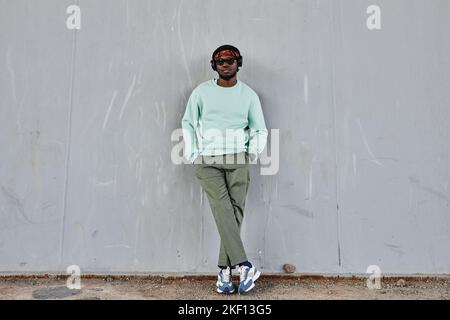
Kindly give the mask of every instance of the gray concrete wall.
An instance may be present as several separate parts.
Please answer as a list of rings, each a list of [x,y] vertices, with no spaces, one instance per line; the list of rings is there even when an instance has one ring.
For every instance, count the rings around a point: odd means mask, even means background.
[[[179,127],[189,92],[199,83],[215,76],[209,65],[210,54],[220,44],[231,43],[241,49],[245,63],[238,77],[255,89],[260,96],[268,128],[280,130],[279,174],[267,176],[260,175],[260,167],[252,166],[252,183],[248,196],[243,235],[250,259],[266,272],[280,272],[283,263],[295,263],[298,272],[325,274],[364,273],[369,265],[378,265],[383,273],[450,273],[450,132],[447,125],[450,119],[450,1],[444,0],[348,0],[218,1],[134,0],[125,1],[0,0],[0,272],[65,272],[67,265],[78,264],[83,272],[111,273],[116,272],[215,272],[219,239],[205,194],[196,180],[191,166],[171,163],[172,132]],[[66,8],[73,3],[81,7],[81,30],[68,30]],[[381,30],[368,30],[366,8],[373,3],[381,7]]]

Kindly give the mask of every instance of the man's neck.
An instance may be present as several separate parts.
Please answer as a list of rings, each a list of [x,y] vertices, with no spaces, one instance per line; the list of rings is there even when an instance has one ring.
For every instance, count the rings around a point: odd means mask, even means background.
[[[220,86],[225,87],[230,87],[234,86],[237,82],[237,78],[235,75],[234,77],[227,80],[220,78],[217,80],[217,84]]]

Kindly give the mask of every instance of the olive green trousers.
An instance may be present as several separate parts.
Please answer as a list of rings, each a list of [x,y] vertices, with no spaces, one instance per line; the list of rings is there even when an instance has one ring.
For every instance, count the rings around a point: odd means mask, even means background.
[[[213,156],[199,156],[194,163],[195,174],[200,184],[207,195],[208,199],[221,240],[219,254],[218,265],[223,267],[228,266],[233,267],[248,260],[240,234],[241,226],[243,222],[245,203],[250,181],[249,162],[249,155],[245,152],[232,154]]]

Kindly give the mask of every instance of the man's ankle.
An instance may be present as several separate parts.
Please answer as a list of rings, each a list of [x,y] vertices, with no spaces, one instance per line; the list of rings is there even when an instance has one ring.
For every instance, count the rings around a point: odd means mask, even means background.
[[[245,266],[251,268],[252,266],[252,264],[248,261],[244,261],[244,262],[237,264],[240,266],[238,267]]]

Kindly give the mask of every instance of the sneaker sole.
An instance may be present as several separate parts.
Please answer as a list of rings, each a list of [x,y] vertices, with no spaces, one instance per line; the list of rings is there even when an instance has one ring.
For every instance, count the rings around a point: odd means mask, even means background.
[[[226,291],[226,292],[217,288],[217,289],[216,291],[220,294],[233,294],[235,291],[233,287],[232,291]]]

